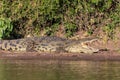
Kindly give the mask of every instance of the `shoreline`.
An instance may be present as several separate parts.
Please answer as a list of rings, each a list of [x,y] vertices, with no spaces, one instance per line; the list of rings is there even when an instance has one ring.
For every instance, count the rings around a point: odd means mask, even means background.
[[[115,51],[101,51],[97,53],[90,54],[78,53],[44,53],[30,52],[17,53],[7,52],[3,51],[5,52],[0,52],[0,60],[2,59],[6,59],[10,60],[8,59],[19,60],[77,60],[75,61],[79,60],[94,61],[120,61],[120,53],[119,53]]]

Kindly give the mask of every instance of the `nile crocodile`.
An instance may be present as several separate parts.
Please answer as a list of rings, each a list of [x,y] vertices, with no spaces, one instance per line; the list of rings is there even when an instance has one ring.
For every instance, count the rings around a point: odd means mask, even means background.
[[[42,36],[44,37],[33,37],[20,39],[10,40],[0,40],[0,50],[13,51],[30,51],[45,52],[65,52],[80,53],[92,53],[100,51],[98,50],[100,49],[96,49],[91,47],[87,45],[86,44],[86,43],[95,41],[97,39],[95,38],[88,38],[77,40],[72,40],[74,39],[70,40],[65,38],[63,38],[52,36],[50,37],[46,36]]]

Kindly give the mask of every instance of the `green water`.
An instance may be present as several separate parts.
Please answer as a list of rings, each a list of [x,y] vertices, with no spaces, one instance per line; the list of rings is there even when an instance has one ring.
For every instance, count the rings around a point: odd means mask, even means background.
[[[0,80],[120,80],[120,62],[110,62],[108,61],[104,62],[86,61],[63,61],[57,60],[59,61],[49,60],[0,60]]]

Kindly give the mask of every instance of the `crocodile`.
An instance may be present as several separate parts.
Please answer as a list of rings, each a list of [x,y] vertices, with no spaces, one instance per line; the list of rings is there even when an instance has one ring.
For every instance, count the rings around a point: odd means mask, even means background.
[[[43,36],[41,37],[32,37],[19,39],[11,40],[0,40],[0,50],[11,51],[16,51],[20,52],[18,51],[28,52],[26,51],[30,52],[28,51],[43,52],[64,52],[79,53],[94,53],[99,51],[99,49],[94,48],[87,45],[87,43],[89,43],[90,41],[90,43],[97,40],[96,38],[86,38],[78,40],[70,39],[63,38],[54,36]]]

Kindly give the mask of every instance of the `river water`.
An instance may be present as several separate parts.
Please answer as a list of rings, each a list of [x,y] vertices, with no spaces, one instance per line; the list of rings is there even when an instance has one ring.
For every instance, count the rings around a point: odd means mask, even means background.
[[[111,62],[113,61],[74,61],[56,60],[0,60],[0,80],[120,80],[120,62],[115,61]]]

